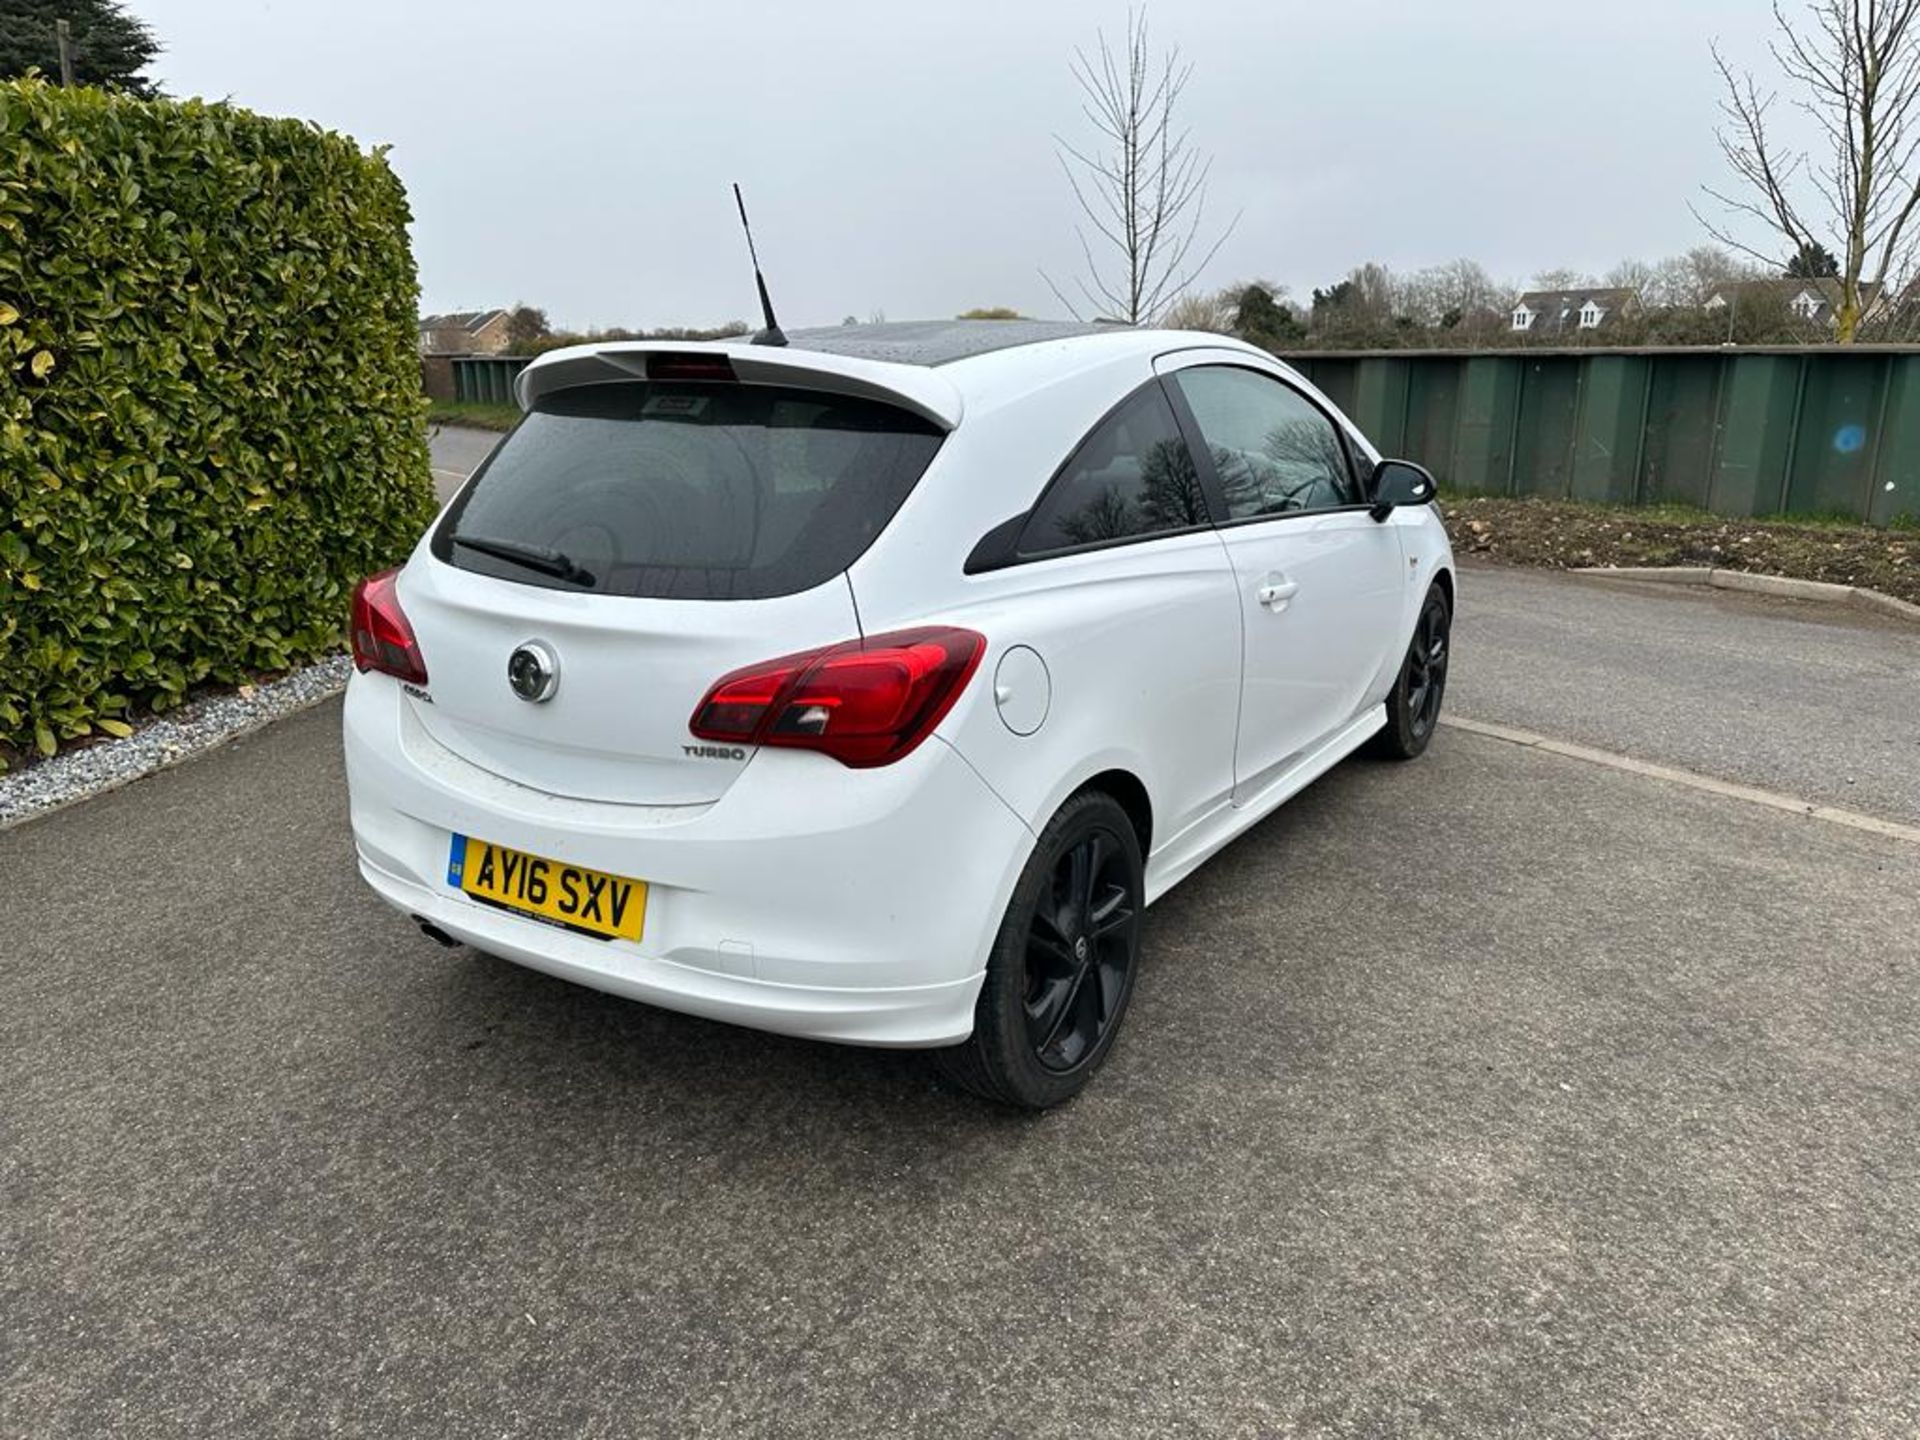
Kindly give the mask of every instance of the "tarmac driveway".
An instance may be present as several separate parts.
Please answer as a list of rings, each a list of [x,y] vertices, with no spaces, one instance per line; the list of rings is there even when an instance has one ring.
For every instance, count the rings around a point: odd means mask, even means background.
[[[1155,907],[1129,1033],[1089,1094],[1044,1118],[1007,1115],[940,1087],[917,1057],[804,1044],[672,1016],[429,943],[359,886],[346,830],[334,703],[171,772],[0,836],[0,1436],[551,1435],[1914,1435],[1920,1415],[1920,845],[1448,728],[1416,766],[1351,763],[1317,784]],[[1476,572],[1465,578],[1453,711],[1906,821],[1913,821],[1912,634],[1748,599],[1631,595],[1554,577]]]
[[[0,835],[0,1435],[1349,1435],[1912,1434],[1920,1425],[1920,848],[1450,729],[1416,766],[1346,765],[1155,907],[1136,1009],[1114,1060],[1083,1099],[1041,1119],[1006,1115],[939,1087],[915,1057],[789,1042],[668,1015],[424,941],[353,877],[332,703],[176,771]]]

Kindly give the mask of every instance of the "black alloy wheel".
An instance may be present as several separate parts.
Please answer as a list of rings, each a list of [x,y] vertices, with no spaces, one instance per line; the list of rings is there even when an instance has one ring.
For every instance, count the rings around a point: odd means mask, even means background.
[[[1044,1109],[1068,1099],[1084,1086],[1112,1048],[1131,995],[1140,947],[1144,906],[1143,863],[1138,835],[1125,810],[1106,793],[1086,790],[1069,799],[1043,831],[1017,883],[987,967],[970,1040],[937,1054],[947,1076],[978,1095],[1021,1108]]]
[[[1429,737],[1438,720],[1447,674],[1450,622],[1444,595],[1435,587],[1427,596],[1406,661],[1408,671],[1407,708],[1413,734],[1423,739]]]
[[[1098,1048],[1116,1019],[1132,973],[1139,914],[1132,878],[1117,835],[1095,828],[1059,857],[1033,911],[1027,938],[1022,1002],[1028,1042],[1041,1066],[1052,1073],[1067,1074]]]
[[[1385,703],[1386,723],[1369,744],[1373,755],[1403,761],[1421,755],[1431,740],[1440,716],[1451,655],[1451,606],[1445,589],[1436,581],[1426,594],[1397,680]]]

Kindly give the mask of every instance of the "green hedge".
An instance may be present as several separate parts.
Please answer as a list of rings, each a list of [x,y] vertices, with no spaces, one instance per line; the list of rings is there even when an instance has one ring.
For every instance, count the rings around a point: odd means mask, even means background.
[[[168,708],[202,682],[236,683],[338,650],[352,581],[402,557],[433,512],[416,347],[416,286],[404,190],[381,156],[307,124],[199,102],[145,101],[29,80],[0,83],[0,767],[9,747],[51,753],[59,739],[124,728],[138,712]]]

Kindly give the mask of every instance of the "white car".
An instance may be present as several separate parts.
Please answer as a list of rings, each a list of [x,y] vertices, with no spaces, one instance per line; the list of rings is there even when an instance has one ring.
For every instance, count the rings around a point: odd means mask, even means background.
[[[1040,1108],[1076,1093],[1112,1047],[1137,973],[1143,911],[1214,853],[1363,743],[1410,758],[1431,738],[1445,686],[1455,567],[1426,471],[1379,456],[1324,396],[1267,353],[1216,335],[1013,321],[861,326],[796,334],[790,346],[620,342],[550,352],[518,378],[525,418],[449,504],[403,568],[368,579],[355,594],[344,727],[353,832],[365,881],[430,934],[628,998],[769,1031],[854,1044],[939,1048],[949,1073],[982,1095]]]

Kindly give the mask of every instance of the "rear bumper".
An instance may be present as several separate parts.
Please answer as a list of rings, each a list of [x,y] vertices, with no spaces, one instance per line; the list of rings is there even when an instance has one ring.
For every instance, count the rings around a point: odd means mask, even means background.
[[[444,887],[432,888],[383,870],[361,853],[360,875],[390,906],[426,920],[476,949],[575,983],[704,1018],[801,1037],[865,1045],[923,1047],[959,1042],[969,1034],[982,975],[920,987],[850,989],[777,984],[720,973],[649,956],[635,949],[541,927],[465,900]]]
[[[756,755],[721,799],[706,805],[651,807],[559,799],[493,775],[447,751],[415,719],[397,684],[372,674],[354,677],[345,704],[344,739],[353,828],[362,876],[387,903],[491,954],[618,995],[721,1021],[809,1038],[868,1045],[926,1047],[958,1042],[970,1034],[985,958],[1034,837],[952,749],[935,738],[894,767],[853,772],[822,756],[773,750]],[[446,882],[447,850],[456,832],[649,883],[645,926],[638,942],[601,941],[475,903]]]

